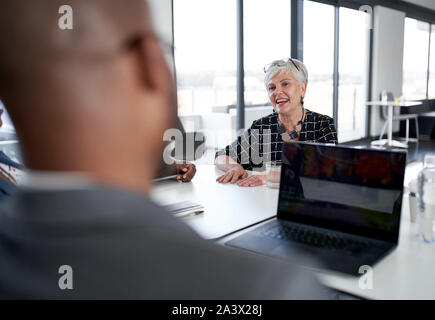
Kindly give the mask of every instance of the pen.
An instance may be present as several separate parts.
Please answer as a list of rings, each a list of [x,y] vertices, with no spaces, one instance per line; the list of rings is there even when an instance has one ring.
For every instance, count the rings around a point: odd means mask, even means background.
[[[199,211],[185,212],[178,214],[174,215],[177,217],[183,218],[191,216],[195,216],[203,213],[205,211],[203,210],[197,210]]]

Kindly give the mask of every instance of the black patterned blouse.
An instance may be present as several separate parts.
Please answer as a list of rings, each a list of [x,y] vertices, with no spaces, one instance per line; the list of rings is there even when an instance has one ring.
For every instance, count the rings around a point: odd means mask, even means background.
[[[221,155],[225,155],[229,156],[243,166],[244,170],[251,170],[255,168],[262,168],[264,162],[281,160],[282,146],[284,141],[278,131],[278,114],[275,112],[253,122],[250,128],[246,130],[231,144],[216,153],[215,157]],[[337,143],[337,135],[333,120],[331,117],[307,110],[306,115],[299,137],[299,141],[326,143]]]

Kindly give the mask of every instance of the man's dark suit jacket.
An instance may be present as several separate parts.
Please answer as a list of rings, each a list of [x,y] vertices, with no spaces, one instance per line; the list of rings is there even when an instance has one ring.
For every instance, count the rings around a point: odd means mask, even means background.
[[[322,298],[322,289],[312,274],[285,262],[216,245],[199,238],[188,226],[159,207],[143,195],[105,187],[80,191],[43,191],[19,190],[0,206],[0,299],[34,298],[75,299],[261,299]],[[59,289],[59,279],[65,274],[58,269],[65,265],[72,267],[72,289]]]

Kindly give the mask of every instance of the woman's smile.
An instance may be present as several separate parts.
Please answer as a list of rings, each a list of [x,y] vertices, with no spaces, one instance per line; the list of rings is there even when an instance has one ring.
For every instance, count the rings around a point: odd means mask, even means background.
[[[289,103],[290,100],[285,98],[277,98],[276,101],[276,105],[280,107],[282,107],[286,104]]]

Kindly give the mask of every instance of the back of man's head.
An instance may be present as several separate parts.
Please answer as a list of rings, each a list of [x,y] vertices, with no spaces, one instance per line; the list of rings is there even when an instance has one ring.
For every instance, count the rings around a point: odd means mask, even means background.
[[[1,0],[0,5],[0,97],[5,104],[17,131],[26,164],[30,169],[56,171],[80,171],[106,183],[137,190],[147,190],[154,171],[161,159],[162,138],[164,130],[171,126],[176,112],[173,82],[160,47],[152,29],[148,8],[143,0],[133,0],[126,2],[114,0],[76,0],[71,3],[72,13],[72,29],[61,28],[59,23],[64,17],[60,10],[65,1],[57,0],[29,1],[25,0]]]

